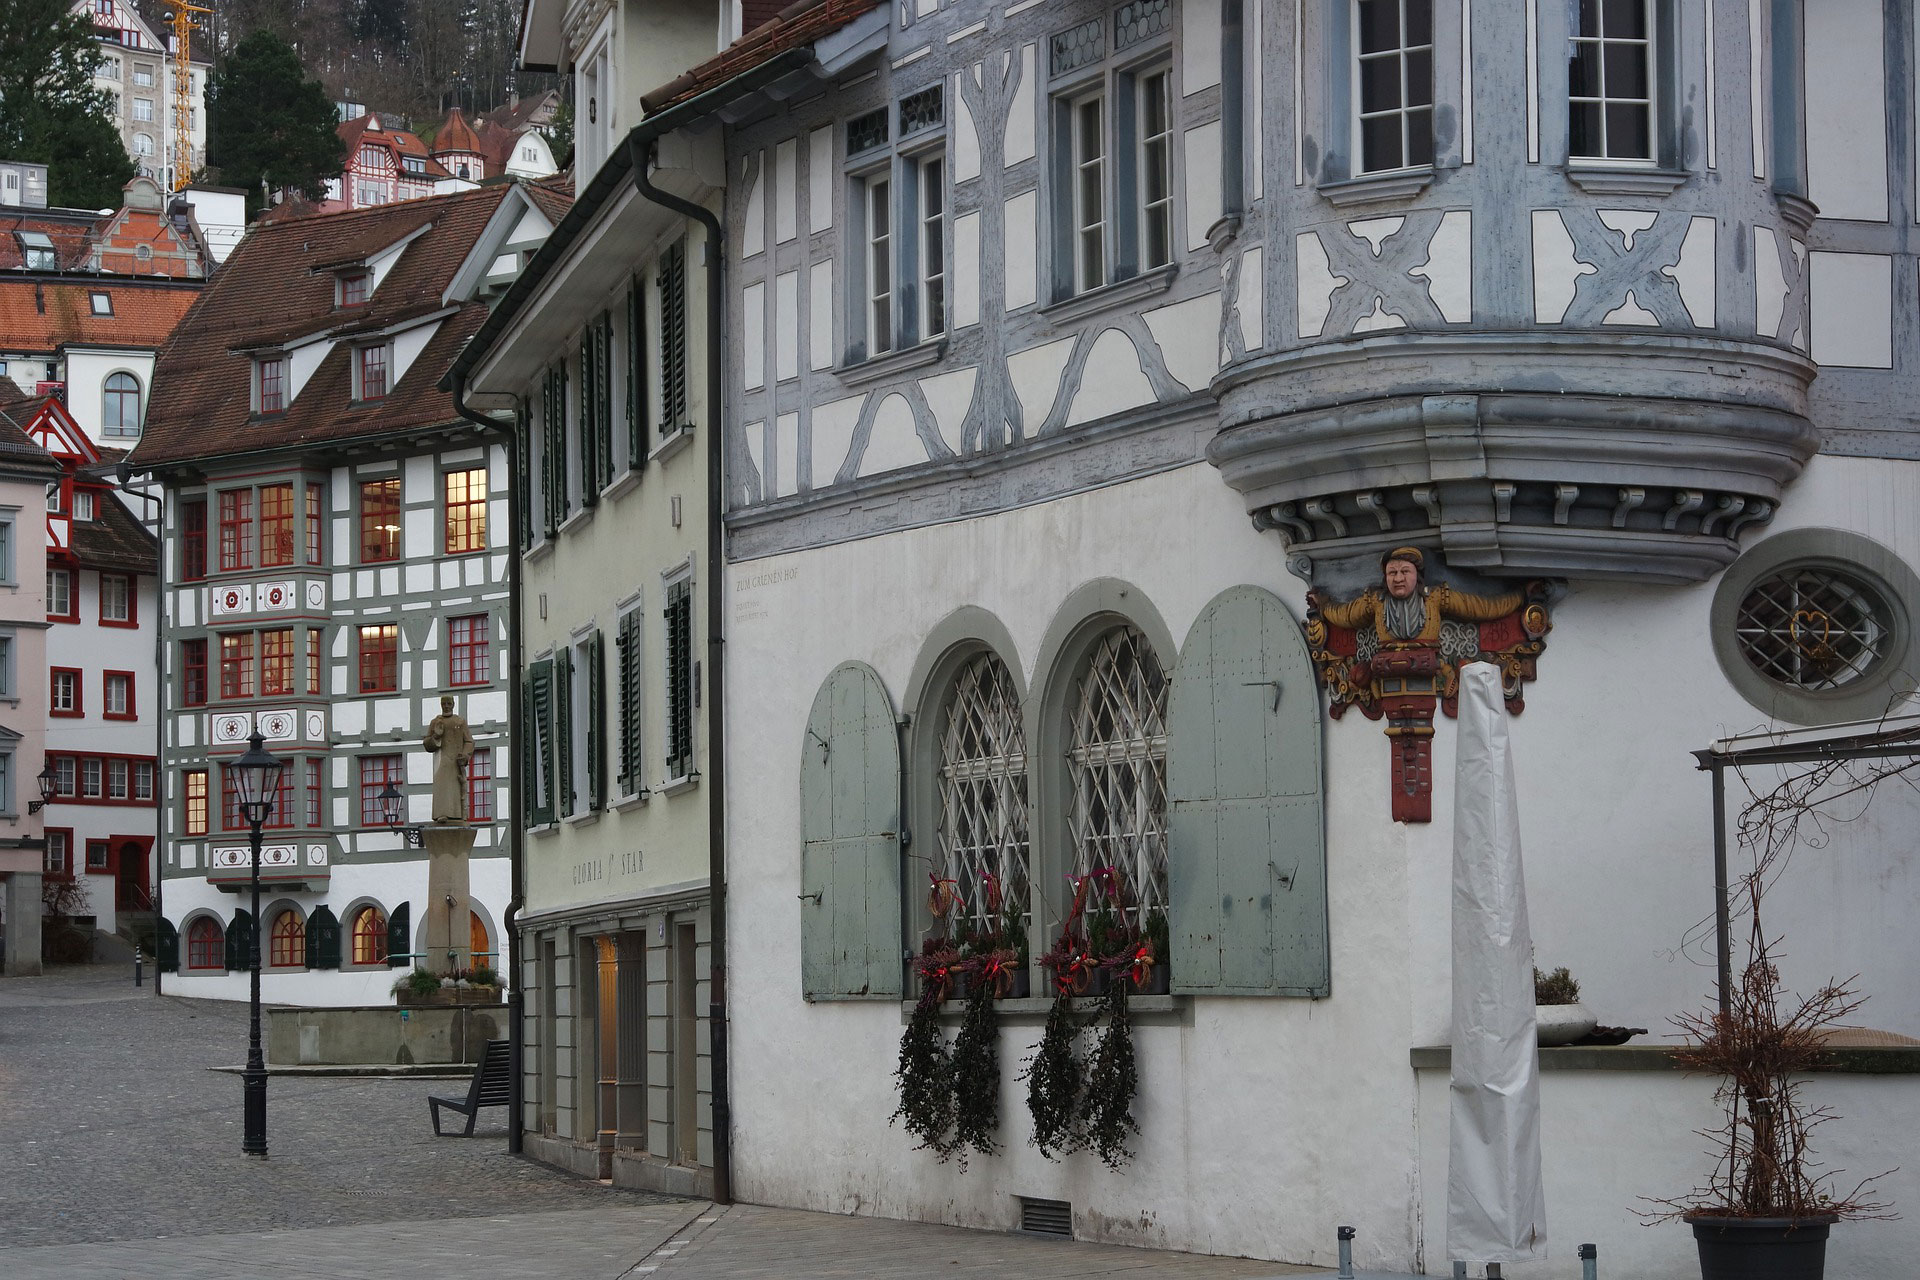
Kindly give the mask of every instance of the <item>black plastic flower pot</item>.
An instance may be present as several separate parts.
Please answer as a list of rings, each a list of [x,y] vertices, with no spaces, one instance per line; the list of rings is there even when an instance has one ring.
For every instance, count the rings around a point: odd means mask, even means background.
[[[1687,1218],[1693,1229],[1700,1260],[1702,1280],[1823,1280],[1826,1247],[1830,1226],[1839,1219],[1832,1214],[1800,1219],[1774,1218],[1740,1218],[1699,1215]]]

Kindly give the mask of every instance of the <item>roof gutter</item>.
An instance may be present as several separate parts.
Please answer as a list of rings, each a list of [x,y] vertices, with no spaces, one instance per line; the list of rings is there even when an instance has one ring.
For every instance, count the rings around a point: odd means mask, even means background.
[[[731,1204],[730,1082],[727,1027],[727,929],[725,787],[725,685],[723,561],[724,459],[723,439],[724,231],[719,218],[710,209],[654,186],[649,171],[654,142],[629,133],[627,150],[636,191],[647,201],[699,223],[705,229],[706,303],[707,506],[706,601],[706,723],[708,754],[705,792],[708,805],[710,952],[710,1000],[709,1021],[713,1148],[713,1200],[720,1204]]]

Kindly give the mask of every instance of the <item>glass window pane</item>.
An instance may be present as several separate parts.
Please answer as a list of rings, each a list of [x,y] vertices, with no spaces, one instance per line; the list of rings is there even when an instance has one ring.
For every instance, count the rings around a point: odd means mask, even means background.
[[[1608,157],[1651,159],[1649,110],[1645,105],[1631,104],[1609,104],[1606,110]]]
[[[1578,0],[1578,35],[1596,37],[1600,35],[1599,20],[1599,8],[1600,0]]]
[[[1410,52],[1405,55],[1406,77],[1406,102],[1409,107],[1430,105],[1433,101],[1432,82],[1432,54],[1430,48]]]
[[[1647,12],[1646,0],[1604,0],[1605,36],[1611,39],[1627,38],[1644,39],[1648,35]],[[1593,0],[1583,0],[1583,22],[1585,10]]]
[[[1389,56],[1363,60],[1360,64],[1361,110],[1367,113],[1395,109],[1401,105],[1401,69],[1399,56]]]
[[[1404,0],[1404,11],[1406,44],[1410,47],[1432,44],[1432,0]]]
[[[1362,122],[1363,168],[1368,171],[1388,170],[1403,167],[1401,139],[1401,117],[1396,114]]]
[[[1429,165],[1433,162],[1433,143],[1432,114],[1430,109],[1422,108],[1406,113],[1407,161],[1408,166]]]
[[[1647,98],[1647,45],[1610,43],[1604,47],[1605,94],[1610,98]]]
[[[1569,91],[1572,96],[1578,98],[1599,96],[1601,89],[1600,66],[1600,45],[1594,41],[1575,42],[1569,65]]]
[[[1570,134],[1569,143],[1570,155],[1592,157],[1602,155],[1601,120],[1601,107],[1596,103],[1573,103],[1570,110]]]
[[[1361,53],[1371,53],[1398,48],[1400,44],[1399,0],[1359,0],[1358,9],[1359,49]]]

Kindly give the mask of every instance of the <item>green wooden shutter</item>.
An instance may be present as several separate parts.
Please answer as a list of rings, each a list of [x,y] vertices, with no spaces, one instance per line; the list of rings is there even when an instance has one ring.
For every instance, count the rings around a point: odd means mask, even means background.
[[[588,723],[587,727],[588,809],[595,812],[604,806],[606,799],[606,738],[603,636],[597,628],[589,636],[587,650]]]
[[[341,926],[328,906],[320,905],[309,915],[306,925],[306,954],[308,967],[312,969],[339,969],[341,962]]]
[[[565,383],[562,368],[550,368],[546,376],[543,412],[543,432],[542,481],[546,533],[549,538],[556,536],[558,525],[565,519],[566,497],[565,453]]]
[[[553,756],[556,771],[555,808],[559,816],[571,816],[576,810],[574,780],[571,725],[572,712],[571,697],[573,666],[570,647],[561,647],[553,658]]]
[[[597,402],[596,429],[597,487],[604,487],[612,482],[614,462],[613,456],[612,347],[612,323],[610,313],[603,313],[594,329],[596,349],[596,394]]]
[[[647,457],[649,437],[646,422],[648,407],[646,368],[646,309],[643,281],[636,276],[628,293],[627,397],[628,456],[630,469],[637,470],[644,466]]]
[[[177,972],[179,965],[179,935],[173,923],[164,917],[159,917],[156,926],[155,951],[156,964],[161,972]]]
[[[815,698],[801,751],[802,857],[801,861],[802,965],[803,993],[807,1000],[900,998],[903,972],[898,730],[889,697],[877,674],[865,664],[845,663],[831,674]]]
[[[387,936],[388,963],[390,967],[409,967],[416,961],[411,954],[412,943],[410,919],[410,903],[402,902],[389,914]]]
[[[532,517],[532,509],[531,420],[527,406],[522,401],[516,411],[515,434],[515,459],[517,463],[513,486],[513,493],[519,524],[519,545],[523,551],[532,545],[535,528]]]
[[[617,634],[620,734],[621,744],[620,767],[620,784],[625,794],[638,794],[643,788],[643,745],[641,711],[641,624],[643,615],[638,608],[621,615]]]
[[[597,505],[599,464],[597,457],[599,434],[597,418],[598,402],[598,376],[596,368],[597,345],[593,324],[582,331],[578,355],[579,383],[576,412],[576,425],[579,442],[579,475],[583,507],[589,508]]]
[[[529,663],[527,678],[528,702],[525,735],[527,742],[528,758],[523,788],[527,794],[529,826],[550,825],[555,819],[554,782],[555,747],[554,742],[554,661],[548,658]]]
[[[1171,977],[1175,993],[1325,997],[1331,993],[1318,695],[1299,624],[1278,597],[1258,587],[1231,587],[1207,605],[1191,629],[1172,678],[1168,719],[1170,827],[1169,862]]]
[[[661,328],[662,404],[660,435],[670,435],[688,425],[687,390],[687,300],[684,245],[683,241],[672,246],[662,255],[657,273],[661,299]]]
[[[669,586],[664,617],[666,664],[667,776],[672,777],[689,776],[694,770],[692,731],[693,669],[691,626],[691,588],[689,582],[681,581]]]
[[[253,926],[252,917],[246,909],[239,909],[225,931],[225,955],[226,969],[230,972],[248,972],[251,964],[251,942]]]

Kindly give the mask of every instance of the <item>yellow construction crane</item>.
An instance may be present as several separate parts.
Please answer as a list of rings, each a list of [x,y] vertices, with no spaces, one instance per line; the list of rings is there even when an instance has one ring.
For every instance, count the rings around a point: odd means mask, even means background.
[[[200,23],[197,15],[211,15],[212,9],[181,0],[168,0],[172,11],[171,23],[174,40],[173,132],[174,138],[173,178],[172,191],[179,191],[189,184],[192,171],[192,126],[193,99],[190,57],[190,35]]]

